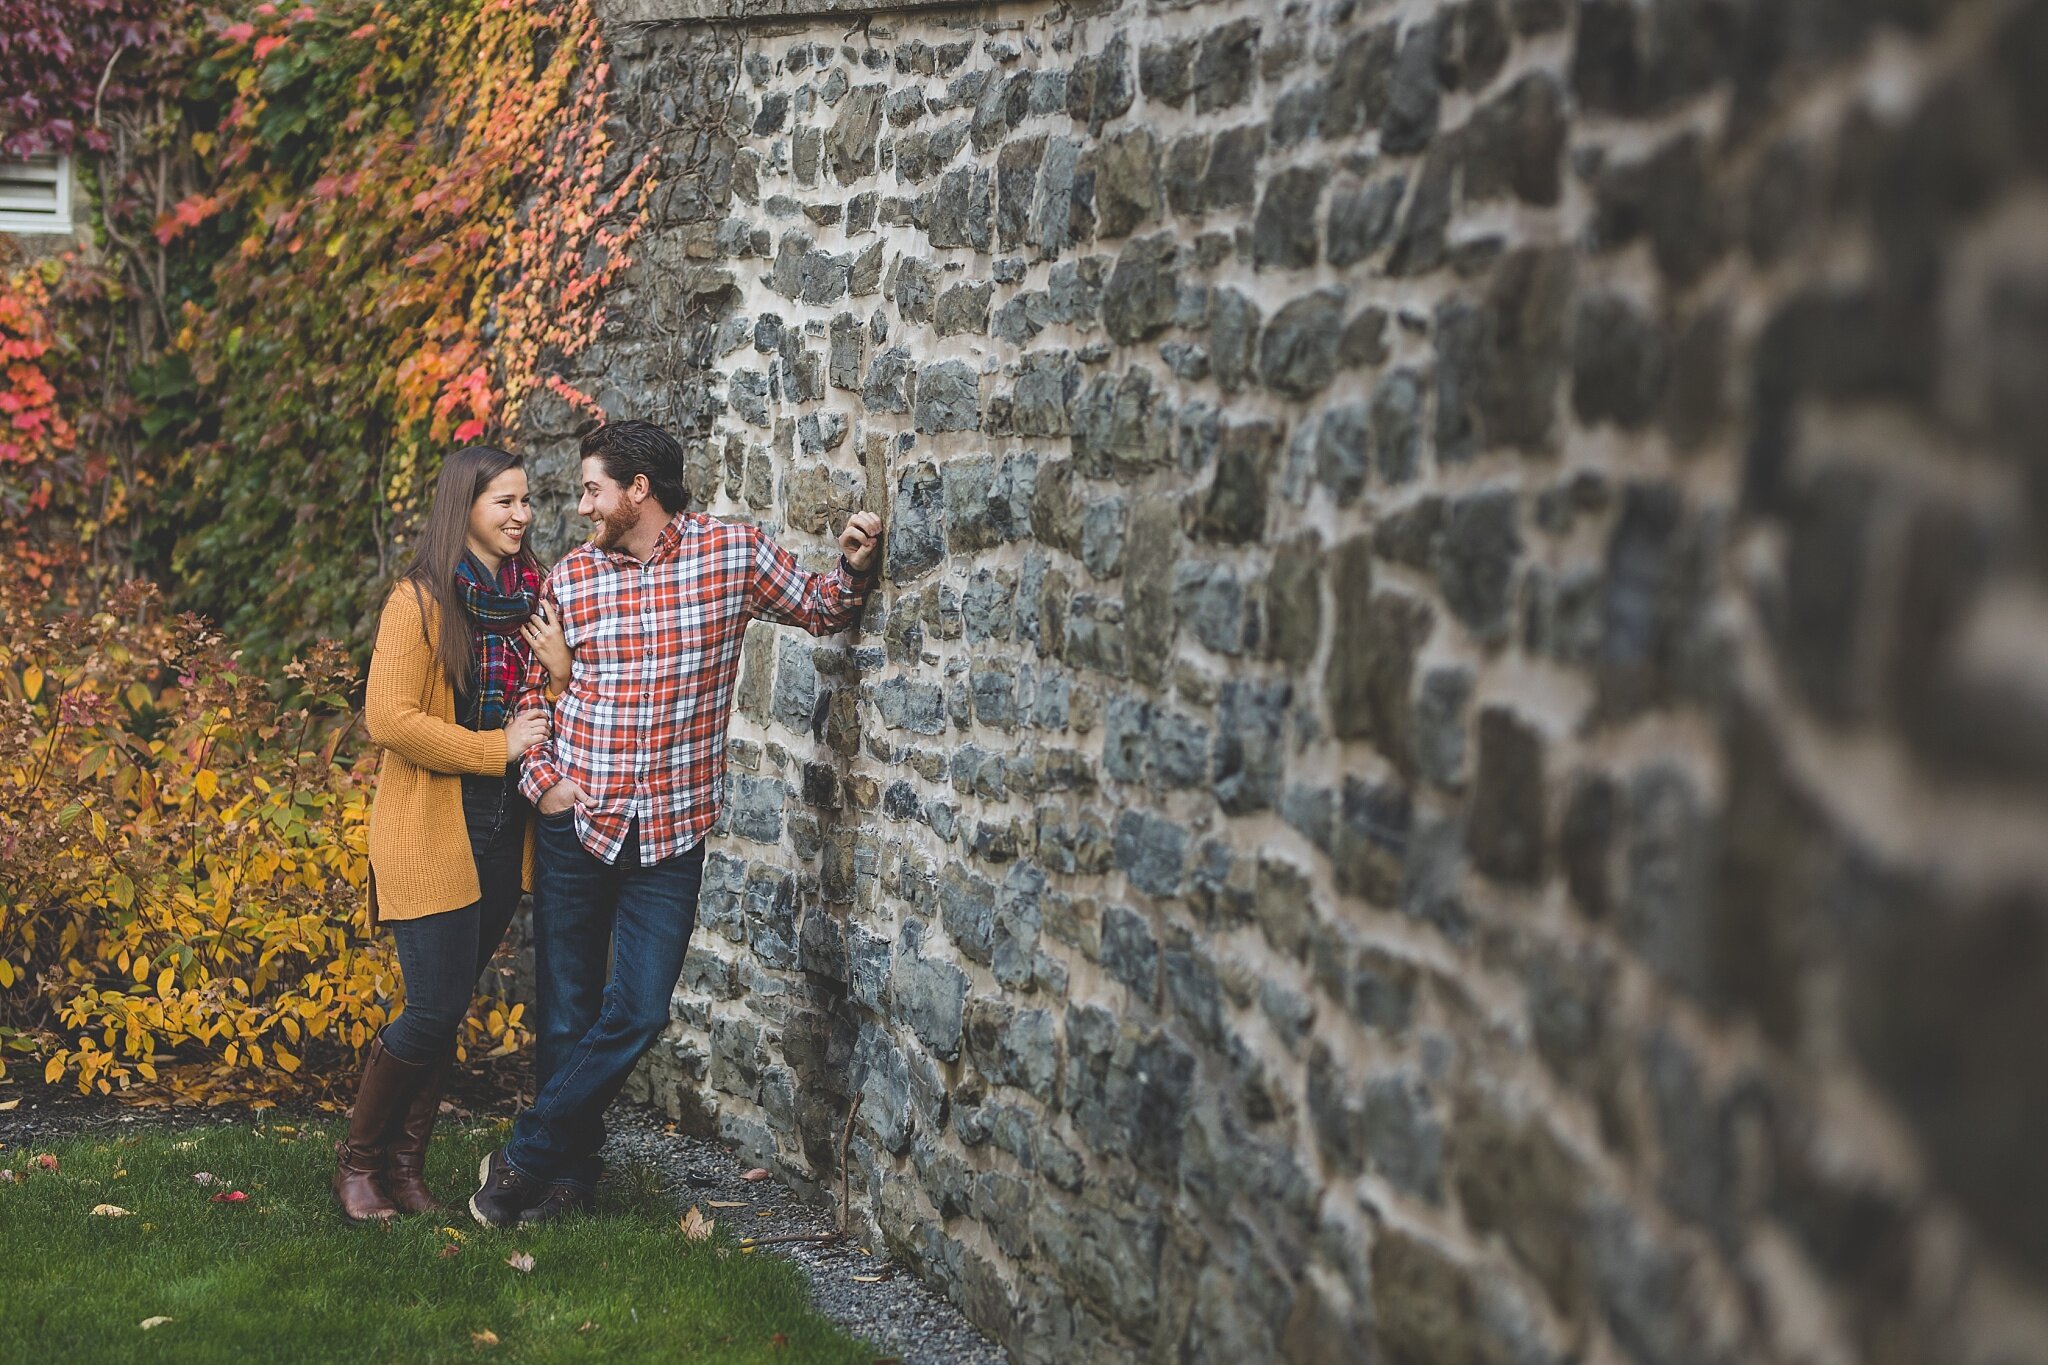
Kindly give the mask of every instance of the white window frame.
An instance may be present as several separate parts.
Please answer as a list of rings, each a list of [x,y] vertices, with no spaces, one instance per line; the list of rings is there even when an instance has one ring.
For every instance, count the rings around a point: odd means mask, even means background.
[[[0,184],[0,231],[21,234],[69,234],[73,231],[72,208],[72,161],[68,154],[0,160],[0,181],[26,181],[48,185],[54,192],[54,209],[44,208],[32,196],[10,193]]]

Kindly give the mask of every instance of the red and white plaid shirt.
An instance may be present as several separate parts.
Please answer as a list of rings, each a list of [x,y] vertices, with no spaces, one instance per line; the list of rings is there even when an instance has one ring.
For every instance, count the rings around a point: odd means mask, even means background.
[[[606,863],[615,863],[633,819],[639,819],[639,860],[646,866],[694,846],[717,820],[722,796],[729,718],[746,626],[753,618],[801,626],[816,636],[840,631],[857,618],[871,579],[850,576],[842,565],[819,575],[800,569],[792,555],[755,527],[684,512],[670,519],[648,561],[585,544],[568,554],[551,573],[543,595],[555,603],[574,659],[570,687],[555,705],[551,737],[526,751],[520,788],[532,802],[566,777],[590,797],[574,814],[581,844]],[[526,675],[516,707],[525,710],[545,706],[545,670],[536,658]]]

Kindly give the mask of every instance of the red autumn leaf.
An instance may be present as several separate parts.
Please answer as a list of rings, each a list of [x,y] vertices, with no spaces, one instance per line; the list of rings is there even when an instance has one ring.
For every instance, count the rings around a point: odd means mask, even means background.
[[[154,233],[160,244],[167,244],[184,231],[196,227],[215,214],[224,206],[221,197],[197,195],[181,201],[157,222]]]
[[[238,1190],[231,1190],[218,1193],[210,1197],[210,1202],[236,1204],[244,1202],[249,1198],[245,1192]]]
[[[269,35],[257,40],[253,47],[252,52],[255,59],[260,62],[266,59],[270,53],[289,42],[287,37],[280,35]]]
[[[53,1172],[58,1171],[60,1164],[58,1158],[51,1154],[46,1153],[36,1156],[36,1163],[43,1170]]]
[[[228,42],[237,45],[248,42],[255,35],[255,29],[253,25],[247,22],[238,22],[227,27],[222,33],[222,38]]]

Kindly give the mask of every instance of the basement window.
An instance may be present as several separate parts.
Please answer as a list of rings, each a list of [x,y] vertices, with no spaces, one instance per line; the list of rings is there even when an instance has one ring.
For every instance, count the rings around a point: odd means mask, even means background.
[[[18,160],[0,160],[0,232],[68,234],[73,230],[71,211],[71,161],[67,155],[40,155]]]

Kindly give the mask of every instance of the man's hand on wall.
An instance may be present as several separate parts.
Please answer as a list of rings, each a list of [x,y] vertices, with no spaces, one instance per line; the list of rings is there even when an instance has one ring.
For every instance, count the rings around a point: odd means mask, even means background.
[[[839,547],[847,563],[855,572],[866,575],[870,570],[883,524],[879,516],[870,512],[856,512],[850,518],[838,538]]]

